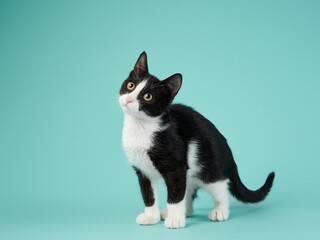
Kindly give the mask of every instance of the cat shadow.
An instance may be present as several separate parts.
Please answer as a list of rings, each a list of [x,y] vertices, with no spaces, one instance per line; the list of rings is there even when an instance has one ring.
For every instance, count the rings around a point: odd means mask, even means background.
[[[230,214],[228,219],[226,222],[234,221],[235,219],[250,215],[254,215],[260,212],[260,213],[264,211],[265,211],[265,209],[261,207],[257,206],[234,206],[230,207]],[[190,227],[196,226],[205,222],[212,222],[208,217],[209,212],[213,209],[211,208],[197,208],[192,216],[187,218],[188,223],[187,223],[189,228]]]

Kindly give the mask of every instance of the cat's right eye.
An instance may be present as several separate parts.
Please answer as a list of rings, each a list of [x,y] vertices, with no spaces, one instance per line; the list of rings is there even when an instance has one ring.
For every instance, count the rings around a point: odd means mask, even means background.
[[[127,85],[127,89],[131,91],[132,90],[135,88],[135,84],[133,82],[129,82]]]

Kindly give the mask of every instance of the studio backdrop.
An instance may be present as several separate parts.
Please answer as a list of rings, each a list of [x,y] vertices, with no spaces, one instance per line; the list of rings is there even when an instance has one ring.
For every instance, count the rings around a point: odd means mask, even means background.
[[[320,1],[139,1],[104,1],[100,0],[62,1],[18,1],[1,0],[0,5],[0,239],[193,239],[197,237],[209,239],[318,239],[319,193],[320,75]],[[195,215],[187,220],[185,229],[168,230],[162,222],[150,227],[137,226],[135,219],[144,209],[137,178],[124,153],[121,142],[123,115],[118,99],[121,85],[133,67],[142,50],[148,53],[149,72],[162,80],[175,73],[181,73],[183,77],[182,87],[174,102],[191,106],[210,120],[227,139],[239,168],[240,177],[248,188],[255,190],[263,184],[269,172],[275,171],[276,175],[273,188],[265,201],[257,205],[244,205],[232,199],[230,209],[230,218],[225,222],[210,222],[207,215],[214,205],[212,199],[201,190],[195,202]],[[166,187],[161,181],[159,187],[160,208],[166,206]]]

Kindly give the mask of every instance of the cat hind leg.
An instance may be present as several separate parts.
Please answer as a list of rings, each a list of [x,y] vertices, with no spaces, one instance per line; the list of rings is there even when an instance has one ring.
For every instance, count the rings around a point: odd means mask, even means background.
[[[203,187],[212,197],[214,199],[215,205],[213,210],[209,212],[209,219],[213,221],[224,221],[228,219],[229,215],[229,207],[228,188],[228,184],[227,180],[222,180],[224,181],[220,181],[213,183],[207,184]]]

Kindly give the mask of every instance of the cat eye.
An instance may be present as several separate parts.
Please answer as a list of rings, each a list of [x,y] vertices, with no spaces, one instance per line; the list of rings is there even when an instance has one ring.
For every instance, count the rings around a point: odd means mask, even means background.
[[[146,93],[145,95],[144,93],[144,100],[149,101],[152,99],[152,95],[150,93]]]
[[[127,85],[127,89],[129,90],[133,90],[135,88],[135,84],[133,82],[129,82]]]

